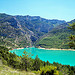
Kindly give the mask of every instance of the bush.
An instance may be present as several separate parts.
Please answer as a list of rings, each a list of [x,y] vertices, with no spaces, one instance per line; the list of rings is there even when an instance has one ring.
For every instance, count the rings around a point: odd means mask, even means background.
[[[5,65],[7,65],[7,61],[2,58],[2,63]]]
[[[42,68],[40,68],[41,73],[40,71],[41,75],[59,75],[59,72],[55,69],[57,69],[57,67],[51,66],[46,66]]]

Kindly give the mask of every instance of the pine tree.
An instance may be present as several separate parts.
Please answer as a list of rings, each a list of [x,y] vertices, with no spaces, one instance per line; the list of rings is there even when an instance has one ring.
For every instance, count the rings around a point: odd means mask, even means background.
[[[75,49],[75,35],[72,35],[68,38],[70,39],[69,46],[71,48]],[[69,27],[67,27],[75,32],[75,23],[69,24]]]
[[[38,71],[40,69],[41,63],[39,57],[38,59],[38,54],[35,59],[33,64],[34,70]]]

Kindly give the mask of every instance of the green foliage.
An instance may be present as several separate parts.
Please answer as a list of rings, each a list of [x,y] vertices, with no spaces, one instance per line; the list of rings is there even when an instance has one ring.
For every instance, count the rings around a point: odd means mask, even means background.
[[[33,59],[31,58],[32,54],[28,53],[25,51],[24,50],[24,54],[21,58],[21,55],[20,57],[18,56],[14,53],[7,52],[9,51],[7,48],[0,46],[0,56],[1,56],[0,60],[2,60],[2,63],[6,65],[10,66],[15,69],[23,70],[30,71],[38,71],[35,73],[41,73],[41,75],[50,75],[48,74],[53,75],[64,75],[62,74],[67,75],[74,75],[75,73],[75,67],[67,65],[63,65],[58,63],[53,62],[55,63],[51,64],[47,61],[48,62],[46,62],[39,59],[37,55],[35,59]]]
[[[2,63],[5,65],[7,65],[7,61],[2,58]]]
[[[40,68],[41,74],[42,75],[59,75],[59,72],[55,69],[57,69],[57,67],[51,66],[46,66],[42,68]]]
[[[36,56],[34,61],[33,66],[34,68],[32,69],[37,71],[40,70],[41,62],[39,58],[37,57],[39,56]]]
[[[69,48],[68,45],[69,40],[68,38],[72,32],[73,35],[74,34],[75,34],[74,32],[69,30],[70,29],[62,29],[64,30],[60,29],[62,30],[55,30],[50,32],[43,37],[39,40],[36,42],[36,47],[41,46],[39,47],[48,48],[60,48],[58,49],[62,48],[60,49],[64,48],[62,49],[68,49]]]
[[[0,46],[0,54],[3,64],[8,65],[10,65],[15,68],[19,67],[19,63],[20,63],[18,56],[15,54],[10,53],[8,52],[9,50],[7,48]]]
[[[70,48],[71,48],[75,49],[75,41],[71,40],[73,41],[69,42],[69,44]],[[75,36],[73,34],[74,37],[72,38],[75,38]],[[71,35],[70,37],[72,37]]]
[[[70,40],[69,44],[70,48],[71,48],[75,49],[75,35],[71,35],[69,38]],[[71,26],[69,27],[68,28],[74,31],[75,33],[75,23],[69,24]]]
[[[22,64],[21,69],[28,71],[29,68],[30,70],[32,66],[32,62],[29,61],[31,61],[31,57],[32,55],[31,54],[26,52],[27,51],[22,52],[24,53],[21,58],[21,66]]]
[[[69,22],[69,27],[68,28],[75,31],[75,23],[74,21],[71,25]]]

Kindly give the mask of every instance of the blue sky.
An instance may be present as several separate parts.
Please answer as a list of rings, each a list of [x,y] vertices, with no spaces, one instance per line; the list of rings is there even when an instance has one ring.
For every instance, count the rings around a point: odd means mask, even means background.
[[[6,13],[12,15],[25,15],[36,16],[40,16],[47,19],[56,19],[69,21],[75,19],[75,0],[0,0],[0,13]]]

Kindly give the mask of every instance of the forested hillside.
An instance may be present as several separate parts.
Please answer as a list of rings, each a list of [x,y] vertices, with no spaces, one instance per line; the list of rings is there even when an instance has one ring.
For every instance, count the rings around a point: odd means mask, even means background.
[[[48,33],[43,36],[38,40],[37,39],[36,46],[36,47],[40,47],[38,46],[45,48],[57,48],[61,49],[59,48],[64,49],[68,49],[69,47],[68,42],[69,44],[70,39],[69,41],[69,37],[71,34],[75,35],[75,32],[69,29],[68,30],[69,24],[73,24],[71,23],[75,22],[75,20],[72,20],[72,21],[62,24],[58,26]]]
[[[37,40],[42,36],[50,31],[57,26],[61,24],[66,23],[64,20],[50,20],[42,18],[38,16],[28,16],[30,15],[24,16],[18,16],[20,15],[15,16],[9,15],[2,13],[0,13],[0,45],[7,46],[5,47],[11,48],[24,47],[29,46],[29,47],[33,45],[35,42]]]

